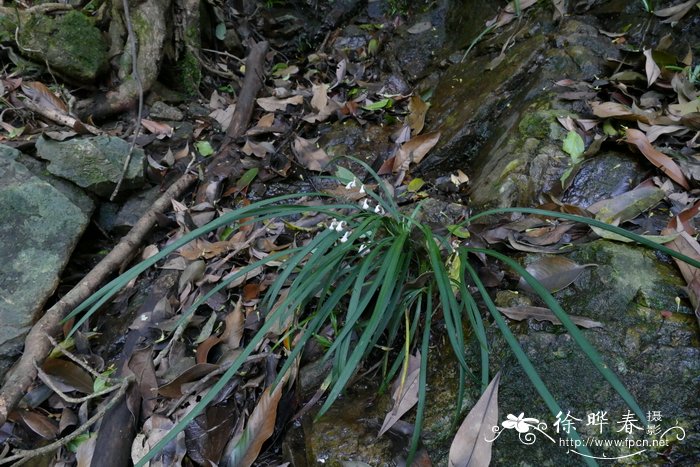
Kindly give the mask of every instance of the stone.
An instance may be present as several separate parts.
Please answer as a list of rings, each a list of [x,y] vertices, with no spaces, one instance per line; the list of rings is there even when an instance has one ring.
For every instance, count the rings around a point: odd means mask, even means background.
[[[90,214],[75,205],[62,192],[32,173],[23,165],[7,156],[8,151],[0,148],[0,261],[4,265],[0,272],[0,374],[4,375],[22,347],[24,338],[31,326],[39,317],[45,303],[57,287],[61,272],[67,263],[78,240],[89,222]]]
[[[152,205],[157,200],[161,193],[159,186],[154,186],[144,191],[131,196],[122,206],[112,203],[103,203],[100,208],[98,220],[102,228],[111,233],[126,234],[136,223],[140,218]]]
[[[122,173],[124,161],[129,150],[130,144],[119,138],[107,136],[98,136],[58,142],[41,137],[36,142],[37,156],[49,162],[47,169],[50,173],[68,180],[85,189],[103,197],[110,196],[116,185]],[[122,185],[122,191],[138,188],[144,184],[144,162],[145,156],[143,150],[139,148],[134,148],[131,160]]]
[[[94,81],[99,75],[107,69],[108,61],[108,46],[99,29],[95,27],[88,17],[76,10],[54,18],[47,15],[35,14],[24,20],[22,25],[19,29],[19,40],[22,45],[21,50],[40,63],[47,63],[51,71],[81,83]]]
[[[150,108],[149,114],[149,118],[153,119],[162,120],[166,120],[181,121],[184,117],[184,113],[175,107],[168,105],[161,101],[156,101]]]

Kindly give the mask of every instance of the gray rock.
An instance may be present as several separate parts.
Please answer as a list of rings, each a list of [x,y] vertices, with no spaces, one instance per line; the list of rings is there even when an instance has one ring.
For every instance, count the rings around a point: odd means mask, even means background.
[[[89,213],[84,212],[70,201],[63,193],[33,174],[21,164],[6,155],[11,152],[0,147],[0,262],[4,265],[0,271],[0,374],[4,374],[22,347],[24,337],[33,323],[39,316],[44,304],[58,285],[60,274],[69,259],[71,253],[89,220]]]
[[[73,184],[65,180],[50,174],[46,168],[46,163],[38,160],[8,146],[0,145],[0,157],[5,157],[21,163],[23,165],[36,176],[44,180],[63,193],[70,201],[81,209],[86,215],[90,216],[95,207],[94,201],[82,190]]]
[[[77,185],[100,196],[106,197],[110,195],[121,175],[124,162],[129,150],[129,143],[119,138],[106,136],[75,139],[61,142],[50,140],[42,137],[36,142],[37,156],[50,162],[47,168],[50,173],[71,181]],[[122,190],[134,189],[142,186],[144,179],[144,153],[142,149],[134,148],[130,163],[122,185]]]
[[[161,194],[159,185],[144,191],[136,194],[130,197],[121,207],[114,203],[103,203],[100,208],[99,215],[99,220],[100,226],[109,232],[116,232],[122,234],[128,232],[131,228],[157,199]]]
[[[157,101],[150,107],[149,117],[153,119],[163,120],[167,120],[180,121],[184,118],[184,113],[175,107],[168,105],[161,101]]]
[[[643,180],[645,171],[638,158],[610,151],[598,155],[584,162],[562,199],[563,202],[586,208],[598,201],[616,196],[631,190]]]

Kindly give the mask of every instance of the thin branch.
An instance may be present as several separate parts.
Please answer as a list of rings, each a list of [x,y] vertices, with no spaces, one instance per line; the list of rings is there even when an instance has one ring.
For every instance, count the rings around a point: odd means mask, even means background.
[[[70,434],[48,445],[32,450],[16,450],[17,454],[0,460],[0,465],[7,464],[16,461],[13,465],[21,465],[35,457],[50,453],[72,441],[85,432],[96,422],[106,414],[106,413],[126,392],[130,383],[135,381],[135,377],[131,375],[123,380],[118,390],[110,400],[95,413],[92,417]]]
[[[51,343],[55,349],[78,365],[96,378],[107,379],[106,378],[77,356],[63,347],[49,334],[45,334],[45,336]]]
[[[110,393],[119,388],[119,386],[111,386],[99,391],[80,398],[74,398],[66,394],[58,388],[48,374],[47,374],[37,365],[35,365],[39,379],[51,389],[65,401],[74,404],[79,404],[102,396],[106,394]]]

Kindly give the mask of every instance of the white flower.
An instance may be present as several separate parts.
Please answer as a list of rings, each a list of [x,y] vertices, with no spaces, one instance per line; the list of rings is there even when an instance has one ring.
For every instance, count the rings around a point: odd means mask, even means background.
[[[345,221],[340,221],[335,228],[336,231],[339,232],[343,232],[345,229]]]
[[[362,203],[361,208],[364,210],[369,210],[370,208],[370,206],[368,200],[365,198]]]
[[[358,252],[361,256],[364,256],[370,253],[370,250],[366,243],[362,243],[359,247]]]
[[[345,187],[348,190],[355,187],[356,185],[356,180],[354,177],[353,180],[348,183]]]
[[[374,212],[378,214],[383,215],[385,212],[381,205],[377,204],[377,205],[374,210]]]
[[[347,242],[351,233],[351,231],[346,231],[342,238],[340,240],[341,243],[343,243]]]
[[[359,193],[364,194],[365,192],[364,185],[361,185],[359,192]]]
[[[336,230],[337,225],[338,227],[338,223],[337,219],[334,218],[331,223],[329,227],[330,230]]]

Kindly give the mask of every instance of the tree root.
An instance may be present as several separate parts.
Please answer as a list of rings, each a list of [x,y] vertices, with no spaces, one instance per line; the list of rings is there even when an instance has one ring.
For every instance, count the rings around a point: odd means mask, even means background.
[[[173,199],[181,196],[196,179],[195,175],[185,174],[172,185],[151,207],[113,249],[81,282],[49,309],[32,328],[26,338],[24,351],[20,359],[9,372],[0,391],[0,426],[6,422],[9,414],[17,405],[38,374],[35,365],[41,365],[51,351],[52,345],[47,336],[57,337],[61,331],[61,322],[65,315],[86,299],[114,272],[118,270],[123,262],[133,254],[156,222],[157,215],[170,207]]]
[[[134,78],[130,64],[120,71],[127,77],[117,88],[96,97],[78,102],[75,109],[77,114],[84,119],[88,117],[98,120],[103,119],[114,114],[126,111],[134,107],[139,97],[141,89],[145,94],[157,79],[159,73],[163,46],[166,36],[167,26],[166,15],[172,0],[146,0],[131,11],[130,20],[133,25],[138,45],[138,52],[135,58],[131,57],[139,71],[139,80]]]

